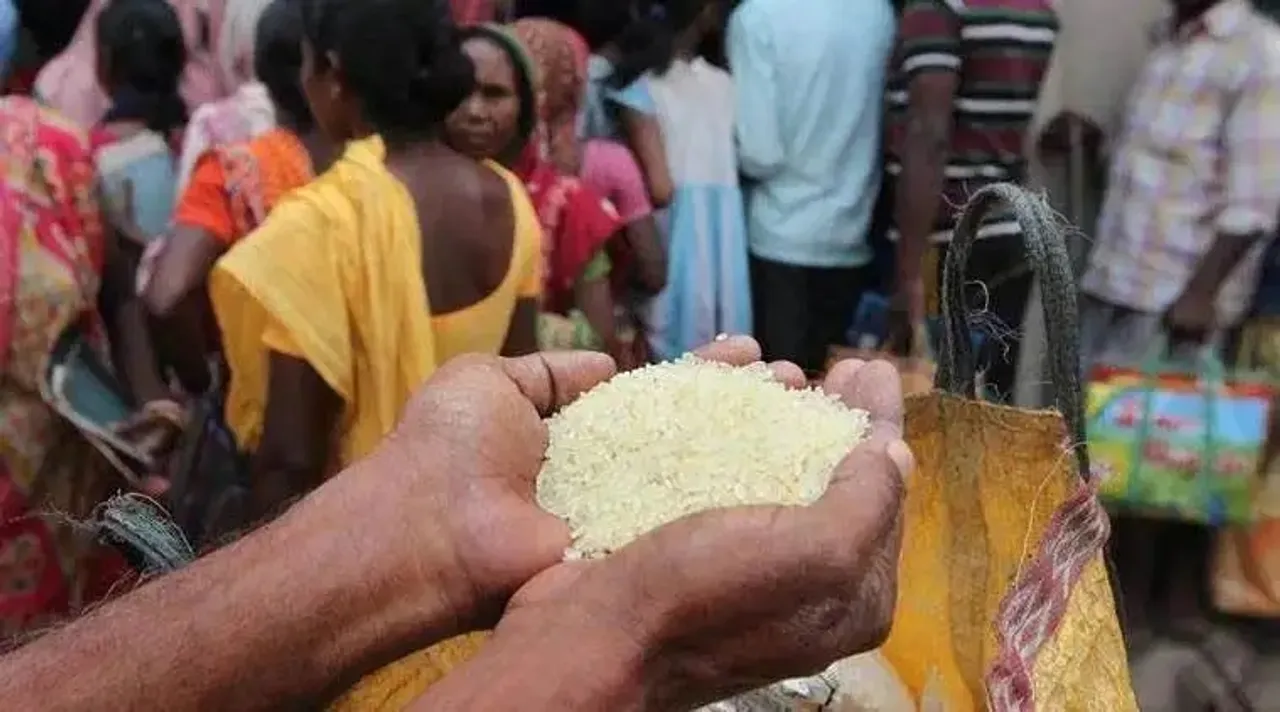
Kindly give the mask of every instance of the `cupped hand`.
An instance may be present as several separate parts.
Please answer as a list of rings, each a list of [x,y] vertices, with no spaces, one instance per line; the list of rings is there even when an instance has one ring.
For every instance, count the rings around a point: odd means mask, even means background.
[[[349,469],[309,499],[321,501],[316,505],[361,524],[352,534],[369,543],[378,560],[366,563],[370,578],[385,582],[396,598],[381,607],[422,607],[427,596],[443,596],[453,633],[493,625],[510,595],[536,574],[559,561],[570,539],[566,525],[537,506],[533,494],[549,434],[542,418],[615,373],[612,359],[599,353],[541,353],[517,359],[465,355],[440,368],[407,405],[397,429],[371,457]]]
[[[899,376],[889,363],[846,361],[835,366],[822,386],[851,406],[870,411],[873,429],[869,440],[858,445],[838,467],[825,497],[809,507],[748,507],[717,510],[690,516],[652,532],[600,561],[563,563],[535,578],[516,595],[497,630],[498,639],[556,635],[578,630],[582,641],[596,640],[600,658],[641,660],[644,707],[652,709],[687,709],[785,678],[813,673],[838,659],[879,646],[889,632],[895,600],[904,482],[914,463],[902,436],[903,405]],[[705,349],[702,355],[740,365],[759,360],[760,352],[753,340],[734,339]],[[790,385],[801,386],[804,375],[792,365],[775,365],[774,373]],[[631,655],[619,654],[618,646],[632,646]]]

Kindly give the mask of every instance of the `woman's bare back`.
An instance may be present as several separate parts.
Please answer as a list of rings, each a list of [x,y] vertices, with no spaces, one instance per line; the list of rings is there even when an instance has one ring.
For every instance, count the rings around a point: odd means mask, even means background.
[[[414,202],[421,232],[422,270],[432,310],[437,315],[455,312],[480,302],[500,286],[510,270],[515,243],[515,221],[509,185],[501,176],[489,167],[447,149],[436,148],[388,159],[388,168],[404,183]]]

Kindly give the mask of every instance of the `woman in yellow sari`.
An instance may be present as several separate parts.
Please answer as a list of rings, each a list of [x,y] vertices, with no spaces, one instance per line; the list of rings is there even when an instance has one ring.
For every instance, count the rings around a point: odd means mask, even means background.
[[[440,364],[464,352],[524,354],[534,350],[541,246],[536,217],[518,179],[496,165],[476,163],[438,141],[442,119],[469,93],[474,79],[442,0],[302,0],[303,32],[302,85],[318,126],[345,152],[323,175],[279,201],[261,226],[229,250],[214,267],[208,285],[231,376],[225,416],[241,447],[251,452],[252,506],[259,515],[272,515],[349,462],[367,455],[392,429],[408,398]]]
[[[512,135],[518,135],[515,148],[517,154],[523,149],[524,139],[531,134],[537,118],[532,95],[535,91],[533,81],[518,82],[513,76],[518,70],[513,66],[506,69],[507,78],[496,82],[488,68],[474,53],[477,43],[487,45],[494,37],[521,53],[519,41],[498,29],[490,28],[468,28],[462,35],[468,38],[464,48],[475,67],[476,85],[466,105],[483,104],[482,110],[474,106],[454,113],[465,113],[467,126],[465,133],[447,132],[453,144],[473,155],[495,155],[499,152],[476,151],[477,147],[510,144]],[[475,633],[449,640],[409,656],[368,676],[337,702],[333,709],[342,712],[398,711],[404,709],[453,668],[464,662],[482,646],[487,637],[487,633]],[[538,193],[540,186],[534,181],[527,183],[536,207],[545,196]],[[606,224],[605,237],[617,229],[616,218],[594,221]],[[546,260],[543,268],[553,273],[557,268]],[[543,230],[548,228],[547,222],[542,220]],[[599,206],[587,206],[599,211]],[[415,3],[423,0],[404,0]]]

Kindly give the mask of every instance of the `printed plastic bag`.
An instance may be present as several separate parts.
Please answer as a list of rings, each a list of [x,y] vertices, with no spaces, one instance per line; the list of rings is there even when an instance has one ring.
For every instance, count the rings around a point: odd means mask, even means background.
[[[1104,366],[1093,370],[1089,385],[1089,446],[1096,463],[1108,473],[1101,488],[1106,501],[1136,512],[1217,526],[1227,523],[1243,524],[1252,521],[1256,484],[1274,391],[1267,383],[1230,377],[1221,362],[1209,352],[1202,353],[1195,369],[1164,361],[1165,344],[1156,344],[1151,357],[1139,368]]]

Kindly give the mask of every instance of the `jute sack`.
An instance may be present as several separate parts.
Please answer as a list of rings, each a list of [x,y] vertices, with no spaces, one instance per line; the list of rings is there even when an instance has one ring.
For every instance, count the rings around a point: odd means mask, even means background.
[[[1086,450],[1077,338],[1075,290],[1061,226],[1042,198],[1003,183],[978,190],[962,213],[945,265],[941,303],[945,330],[938,356],[936,390],[908,398],[905,429],[920,466],[908,485],[897,611],[891,635],[881,651],[918,700],[933,676],[950,712],[1058,710],[1136,711],[1121,630],[1117,619],[1103,555],[1110,524],[1098,501]],[[978,401],[975,365],[964,300],[965,264],[982,217],[1002,200],[1014,208],[1043,291],[1057,410],[1034,412]]]

